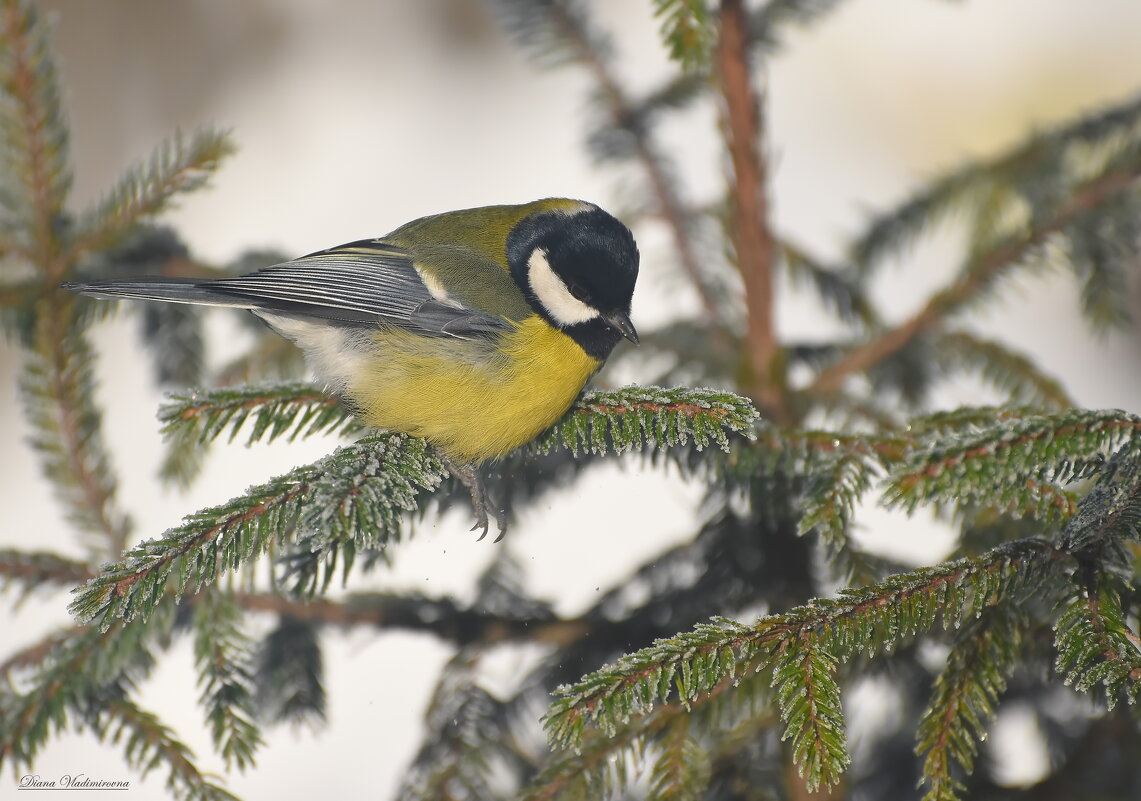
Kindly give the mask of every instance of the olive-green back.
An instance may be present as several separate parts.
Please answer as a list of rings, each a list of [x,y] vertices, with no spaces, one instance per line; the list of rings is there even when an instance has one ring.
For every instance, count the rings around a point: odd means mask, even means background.
[[[462,210],[417,219],[398,228],[383,239],[409,251],[419,269],[436,280],[447,293],[463,304],[480,311],[514,320],[521,320],[533,313],[509,272],[506,250],[508,235],[520,221],[531,214],[554,211],[575,212],[592,206],[581,201],[559,198],[552,198],[521,205],[504,205]]]

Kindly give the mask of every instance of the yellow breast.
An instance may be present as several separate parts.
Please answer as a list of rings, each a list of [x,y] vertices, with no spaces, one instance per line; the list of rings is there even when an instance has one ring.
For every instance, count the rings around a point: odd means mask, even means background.
[[[345,389],[364,424],[424,437],[455,462],[470,463],[499,458],[536,437],[565,413],[601,363],[585,353],[572,339],[535,316],[522,321],[516,329],[493,343],[422,336],[388,328],[375,335],[376,354]]]

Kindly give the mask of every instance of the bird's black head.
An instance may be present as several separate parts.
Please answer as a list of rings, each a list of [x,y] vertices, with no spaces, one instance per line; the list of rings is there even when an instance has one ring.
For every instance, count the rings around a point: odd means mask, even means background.
[[[507,255],[512,275],[534,310],[551,324],[567,333],[593,357],[603,361],[623,336],[637,344],[638,336],[629,318],[631,299],[638,273],[639,255],[632,234],[625,225],[598,207],[584,203],[581,209],[561,210],[536,213],[522,220],[512,231],[507,240]]]

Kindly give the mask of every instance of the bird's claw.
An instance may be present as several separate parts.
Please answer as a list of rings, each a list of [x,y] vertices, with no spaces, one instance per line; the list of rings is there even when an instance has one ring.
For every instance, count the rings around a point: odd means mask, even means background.
[[[506,533],[507,521],[505,513],[491,504],[488,494],[481,475],[475,467],[469,464],[459,465],[443,458],[443,463],[450,473],[470,490],[476,521],[470,531],[482,530],[477,541],[481,541],[486,537],[489,530],[489,512],[494,519],[499,533],[494,542],[500,542]]]
[[[482,493],[483,497],[477,500],[475,491],[471,492],[471,504],[476,510],[476,524],[467,530],[480,533],[475,542],[482,542],[487,533],[489,526],[487,518],[487,492]],[[493,508],[491,512],[495,520],[495,526],[499,531],[499,535],[491,542],[499,542],[507,532],[507,519],[502,510]]]

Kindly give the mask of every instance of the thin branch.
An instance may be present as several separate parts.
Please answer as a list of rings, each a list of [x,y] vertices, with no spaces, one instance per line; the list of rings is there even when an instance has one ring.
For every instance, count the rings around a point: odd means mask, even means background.
[[[865,371],[896,353],[921,334],[934,327],[977,295],[999,273],[1025,257],[1028,252],[1081,215],[1088,212],[1115,195],[1130,189],[1141,174],[1141,166],[1133,165],[1125,171],[1109,173],[1087,184],[1062,205],[1053,216],[1029,232],[1024,238],[1003,244],[979,256],[965,273],[951,286],[933,295],[924,307],[910,318],[872,340],[851,350],[834,364],[820,372],[805,392],[809,395],[831,394],[837,392],[848,377]]]
[[[749,66],[748,20],[743,0],[722,0],[720,34],[716,57],[724,103],[723,110],[725,135],[733,173],[730,183],[733,243],[744,286],[747,317],[748,381],[749,393],[767,416],[779,423],[787,420],[788,414],[779,361],[779,344],[775,333],[773,267],[776,250],[768,224],[769,211],[766,195],[766,164],[761,154],[762,121],[759,97],[752,83]]]
[[[379,594],[357,594],[342,603],[320,599],[302,603],[279,595],[256,593],[236,593],[235,600],[245,611],[268,612],[276,615],[341,627],[361,626],[429,632],[461,647],[478,643],[485,646],[512,641],[524,641],[561,647],[579,641],[591,631],[595,624],[583,619],[557,619],[549,617],[503,617],[485,611],[461,607],[449,598],[435,599]]]
[[[594,77],[614,124],[629,132],[634,144],[634,150],[646,173],[658,205],[658,214],[670,229],[679,262],[697,293],[707,321],[716,331],[714,342],[720,347],[728,347],[731,342],[721,322],[724,317],[704,276],[704,269],[691,240],[688,223],[688,214],[672,183],[663,159],[640,126],[629,126],[628,122],[634,115],[634,105],[601,54],[575,19],[558,3],[551,3],[549,11],[552,21],[573,49],[577,59]]]

